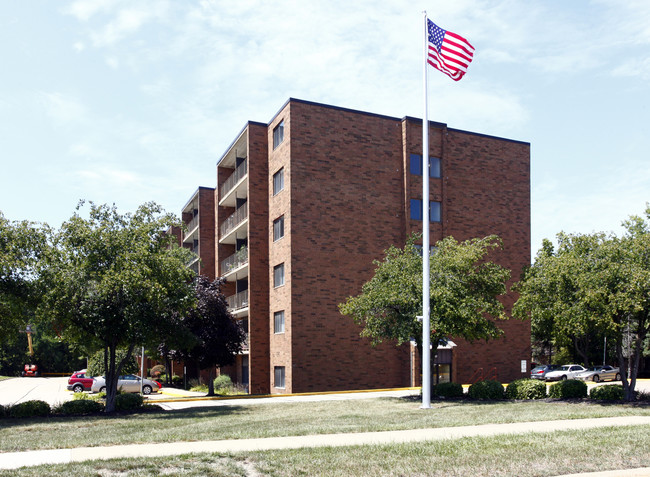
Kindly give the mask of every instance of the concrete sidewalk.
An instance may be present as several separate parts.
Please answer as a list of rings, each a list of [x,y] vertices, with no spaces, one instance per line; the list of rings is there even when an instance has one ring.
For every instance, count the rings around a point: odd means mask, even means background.
[[[160,457],[192,453],[223,453],[281,449],[293,449],[307,447],[333,447],[363,445],[374,445],[456,439],[466,437],[483,437],[507,434],[542,433],[569,430],[582,430],[602,427],[650,425],[650,416],[627,416],[620,417],[528,422],[504,424],[490,424],[486,425],[376,432],[334,434],[229,440],[160,443],[101,447],[86,447],[70,449],[59,449],[10,453],[0,453],[0,469],[14,469],[19,467],[46,464],[78,462],[89,460],[137,457]],[[623,471],[625,476],[650,476],[650,469],[637,469],[638,473],[632,470]],[[622,475],[621,471],[613,473],[599,473],[586,475],[610,476]]]

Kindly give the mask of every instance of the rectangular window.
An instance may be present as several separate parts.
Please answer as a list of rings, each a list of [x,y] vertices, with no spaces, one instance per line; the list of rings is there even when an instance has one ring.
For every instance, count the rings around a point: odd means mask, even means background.
[[[440,178],[441,176],[441,163],[440,158],[434,157],[430,157],[429,160],[429,176],[433,178]]]
[[[284,236],[284,216],[281,216],[273,221],[273,240],[274,242],[278,240]]]
[[[274,369],[274,387],[279,388],[285,388],[285,367],[283,366],[275,366]]]
[[[280,191],[284,189],[284,169],[282,168],[276,172],[273,176],[273,195],[277,195]]]
[[[423,171],[422,161],[422,156],[415,154],[410,154],[410,173],[414,175],[422,175]],[[429,157],[429,177],[436,178],[441,178],[441,163],[440,158],[434,157]]]
[[[430,221],[433,222],[441,222],[441,203],[437,201],[431,201],[429,205],[430,209]]]
[[[415,220],[422,220],[422,201],[418,199],[411,199],[410,202],[410,219]]]
[[[273,147],[274,149],[278,147],[283,141],[284,137],[284,122],[283,120],[274,128],[273,133]]]
[[[278,287],[284,285],[285,283],[284,267],[284,263],[277,265],[274,268],[274,280],[273,278],[274,287]]]
[[[414,154],[410,154],[410,173],[414,175],[422,175],[422,156],[420,155]]]
[[[422,201],[418,199],[411,199],[410,204],[410,218],[413,220],[423,220],[423,212]],[[429,218],[430,222],[441,222],[441,202],[437,201],[430,201],[429,206]]]
[[[279,311],[274,313],[274,332],[275,334],[284,333],[285,331],[285,316],[284,311]]]

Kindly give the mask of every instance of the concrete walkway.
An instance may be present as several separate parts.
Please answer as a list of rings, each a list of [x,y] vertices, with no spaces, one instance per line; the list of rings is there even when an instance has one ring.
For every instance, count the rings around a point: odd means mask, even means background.
[[[137,457],[160,457],[192,453],[215,453],[246,452],[279,449],[293,449],[307,447],[332,447],[362,445],[372,445],[430,441],[468,437],[483,437],[507,434],[542,433],[569,430],[582,430],[614,426],[650,425],[650,416],[628,416],[604,418],[527,422],[518,423],[393,431],[358,433],[351,433],[247,439],[127,445],[120,445],[104,447],[88,447],[9,453],[0,453],[0,469],[14,469],[19,467],[46,464],[78,462],[89,460]],[[650,476],[649,469],[625,470],[624,476]],[[583,475],[614,476],[623,475],[619,471],[612,473],[581,474]]]

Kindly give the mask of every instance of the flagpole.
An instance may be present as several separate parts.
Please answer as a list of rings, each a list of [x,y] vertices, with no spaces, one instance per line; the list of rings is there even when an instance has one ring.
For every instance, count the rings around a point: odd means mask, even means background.
[[[429,257],[430,253],[429,220],[429,132],[428,109],[427,79],[428,35],[428,26],[426,10],[424,13],[424,47],[423,54],[424,112],[422,127],[423,136],[422,172],[423,191],[422,198],[423,240],[422,251],[423,265],[422,308],[423,312],[422,327],[422,400],[421,409],[429,409],[431,405],[431,381],[430,356],[431,352],[430,335],[430,268]]]

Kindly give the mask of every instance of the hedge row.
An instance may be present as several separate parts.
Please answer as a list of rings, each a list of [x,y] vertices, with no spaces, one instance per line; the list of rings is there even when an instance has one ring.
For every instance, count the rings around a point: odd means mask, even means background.
[[[75,399],[58,405],[53,408],[45,401],[37,400],[26,401],[9,406],[0,405],[0,418],[16,418],[45,417],[53,415],[84,415],[98,413],[104,411],[104,404],[98,401],[89,399]],[[128,411],[140,409],[144,404],[142,396],[138,394],[118,394],[116,397],[116,411]]]
[[[532,379],[522,379],[511,382],[504,391],[502,384],[497,381],[490,380],[480,381],[470,386],[467,394],[469,398],[477,400],[489,400],[516,399],[520,400],[543,399],[547,397],[563,399],[580,399],[588,397],[594,400],[620,401],[624,399],[623,387],[617,384],[593,387],[589,393],[585,382],[578,380],[569,380],[561,381],[550,386],[547,394],[547,387],[544,381]],[[445,398],[459,398],[464,396],[462,386],[457,383],[442,383],[435,386],[433,392],[434,396]]]

